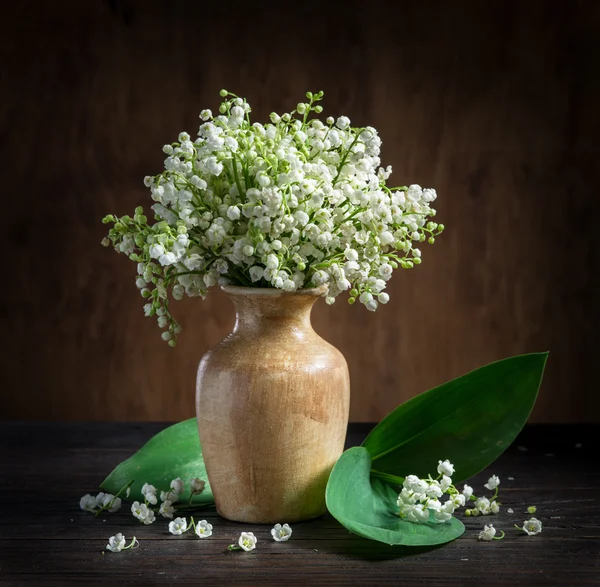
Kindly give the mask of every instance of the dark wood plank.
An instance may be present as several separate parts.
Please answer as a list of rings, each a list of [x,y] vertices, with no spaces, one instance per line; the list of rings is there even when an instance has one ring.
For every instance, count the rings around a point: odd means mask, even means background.
[[[201,541],[190,535],[175,537],[168,533],[167,521],[161,518],[151,526],[140,525],[124,507],[119,512],[98,517],[79,509],[78,502],[82,494],[95,491],[105,473],[167,424],[144,425],[111,423],[44,425],[14,423],[0,425],[0,503],[7,504],[0,519],[0,585],[34,585],[99,584],[103,582],[208,584],[215,585],[396,585],[404,581],[416,585],[597,585],[600,574],[600,472],[593,465],[597,427],[551,426],[529,426],[491,468],[468,481],[479,491],[491,473],[500,475],[502,510],[497,516],[462,518],[468,530],[462,538],[436,549],[403,549],[365,540],[348,532],[329,515],[314,521],[294,524],[292,540],[279,545],[270,539],[269,526],[248,526],[221,519],[212,507],[196,514],[194,519],[208,519],[214,526],[214,537]],[[519,535],[512,525],[529,517],[524,508],[535,504],[545,529],[535,538]],[[140,539],[139,549],[116,554],[102,552],[109,536],[118,532]],[[227,545],[236,541],[240,531],[252,529],[260,542],[253,553],[225,553]],[[505,540],[485,544],[476,539],[480,528],[490,522],[507,533]],[[351,425],[348,445],[359,444],[371,425]]]

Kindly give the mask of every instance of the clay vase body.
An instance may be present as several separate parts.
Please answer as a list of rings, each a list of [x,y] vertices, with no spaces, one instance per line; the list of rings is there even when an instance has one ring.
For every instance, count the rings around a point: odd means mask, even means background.
[[[315,289],[286,292],[275,289],[223,286],[235,306],[237,314],[234,331],[218,345],[203,356],[198,369],[196,407],[200,438],[208,476],[219,514],[230,520],[253,523],[281,523],[310,519],[326,513],[325,490],[330,471],[343,450],[348,420],[350,392],[348,368],[343,355],[313,331],[310,320],[311,308],[324,290]]]

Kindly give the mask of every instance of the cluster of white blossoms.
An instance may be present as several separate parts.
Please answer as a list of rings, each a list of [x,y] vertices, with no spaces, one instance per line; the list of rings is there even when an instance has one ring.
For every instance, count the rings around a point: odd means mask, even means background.
[[[423,189],[418,185],[387,187],[391,167],[380,167],[381,140],[373,127],[354,128],[347,117],[311,118],[311,113],[320,114],[323,92],[311,94],[291,112],[280,115],[272,112],[269,124],[250,123],[250,104],[244,99],[222,89],[223,102],[216,117],[207,109],[200,114],[203,121],[194,140],[184,131],[173,144],[164,145],[165,170],[158,175],[145,177],[144,184],[150,189],[155,222],[150,223],[141,206],[136,209],[133,217],[108,215],[103,222],[113,224],[104,243],[129,256],[138,265],[137,285],[146,301],[145,315],[156,316],[164,339],[173,346],[180,329],[169,309],[169,291],[175,300],[184,296],[204,296],[210,286],[226,283],[245,286],[275,288],[290,292],[305,288],[328,284],[326,301],[331,304],[340,293],[348,291],[350,304],[358,300],[370,311],[389,301],[385,289],[395,268],[410,268],[421,263],[420,242],[433,243],[444,227],[428,219],[436,214],[431,206],[437,196],[435,189]]]
[[[84,495],[80,500],[80,507],[82,510],[91,512],[97,515],[103,512],[113,513],[117,511],[121,508],[122,502],[121,498],[109,493],[100,492],[95,496],[88,494]]]
[[[187,519],[184,517],[178,517],[171,521],[168,527],[171,534],[179,536],[185,533],[189,530],[193,528],[194,532],[198,538],[209,538],[212,534],[213,526],[205,520],[195,523],[192,516],[189,524],[187,523]]]
[[[148,525],[154,522],[156,518],[156,513],[152,506],[158,505],[158,501],[157,489],[152,485],[144,483],[141,491],[144,498],[144,504],[137,501],[132,503],[131,510],[133,515],[141,522]],[[172,480],[168,491],[160,491],[160,504],[158,512],[161,516],[168,518],[173,518],[176,506],[175,504],[180,500],[180,496],[185,490],[185,483],[179,478]],[[190,504],[194,495],[200,494],[204,491],[205,485],[205,481],[195,478],[190,481],[190,495],[188,505]]]
[[[454,466],[447,460],[443,461],[439,460],[437,469],[439,476],[436,480],[430,476],[426,479],[422,479],[414,475],[407,476],[403,483],[403,488],[398,497],[397,504],[400,508],[399,515],[411,522],[420,523],[426,523],[430,522],[441,523],[449,521],[457,508],[465,505],[466,499],[472,495],[472,489],[465,485],[465,492],[461,493],[453,486],[451,476],[454,472]],[[440,500],[446,493],[448,498],[444,503]]]
[[[453,485],[451,477],[454,473],[454,465],[448,460],[440,461],[437,468],[438,476],[435,480],[430,475],[425,480],[413,475],[407,476],[403,483],[403,487],[398,497],[399,516],[411,522],[420,523],[443,523],[449,521],[457,509],[464,506],[468,500],[475,501],[475,507],[471,509],[466,509],[464,514],[473,516],[493,514],[497,514],[500,510],[497,499],[500,480],[494,474],[483,487],[496,491],[491,498],[481,497],[477,498],[473,493],[473,488],[465,484],[461,492]],[[442,501],[444,494],[448,499]]]
[[[469,508],[465,510],[465,515],[469,516],[488,515],[494,515],[499,513],[500,509],[500,504],[498,501],[498,492],[500,483],[500,479],[495,475],[494,475],[488,479],[488,480],[484,487],[489,490],[493,490],[494,494],[489,498],[484,496],[475,498],[475,503],[473,508]]]

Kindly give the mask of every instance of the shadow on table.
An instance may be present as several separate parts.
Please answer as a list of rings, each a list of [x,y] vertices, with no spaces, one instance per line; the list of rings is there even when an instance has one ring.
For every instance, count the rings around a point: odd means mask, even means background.
[[[357,559],[372,561],[384,561],[420,555],[433,552],[446,545],[444,544],[418,547],[402,546],[392,546],[376,541],[364,538],[346,531],[347,533],[340,532],[338,536],[311,540],[301,539],[294,541],[294,546],[308,551],[321,552],[340,555]]]

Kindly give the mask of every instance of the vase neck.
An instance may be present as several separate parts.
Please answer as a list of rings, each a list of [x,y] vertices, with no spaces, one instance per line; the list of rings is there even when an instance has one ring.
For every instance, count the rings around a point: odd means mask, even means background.
[[[287,330],[301,332],[312,332],[312,327],[310,317],[312,308],[319,296],[318,290],[301,290],[297,292],[283,292],[272,289],[248,288],[225,286],[224,289],[234,304],[236,311],[236,322],[233,333],[256,332],[275,330]]]

